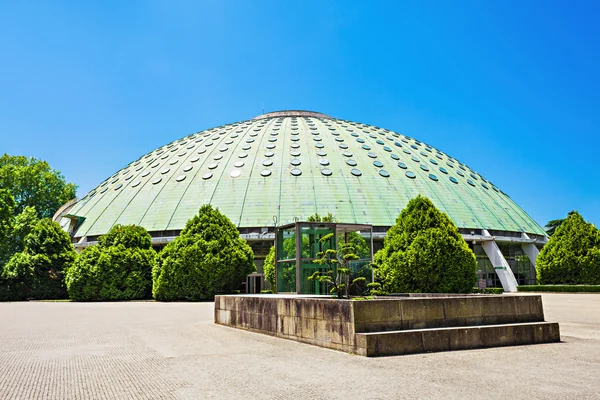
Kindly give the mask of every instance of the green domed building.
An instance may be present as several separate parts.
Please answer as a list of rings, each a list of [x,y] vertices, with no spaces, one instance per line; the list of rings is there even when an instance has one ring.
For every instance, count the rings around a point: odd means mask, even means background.
[[[274,227],[306,218],[316,213],[321,215],[332,214],[342,223],[373,224],[376,249],[406,203],[419,194],[426,196],[453,220],[477,256],[480,267],[480,285],[506,287],[502,274],[512,275],[516,284],[532,283],[535,279],[535,260],[539,249],[547,240],[545,231],[512,200],[488,179],[449,155],[425,143],[395,131],[306,111],[281,111],[264,114],[252,119],[213,128],[183,137],[138,158],[101,183],[82,198],[64,205],[55,216],[72,236],[76,247],[82,248],[93,244],[115,224],[134,224],[143,226],[150,232],[155,246],[160,247],[177,236],[202,204],[211,204],[227,215],[253,247],[259,261],[272,245]],[[248,285],[255,291],[262,287],[259,272]]]

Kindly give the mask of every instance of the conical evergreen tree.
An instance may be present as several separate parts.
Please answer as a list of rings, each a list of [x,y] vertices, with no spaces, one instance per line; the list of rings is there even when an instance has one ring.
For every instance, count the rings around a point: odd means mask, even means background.
[[[600,284],[600,231],[592,224],[586,222],[578,212],[570,212],[568,216],[558,227],[538,256],[536,264],[538,284]]]
[[[389,230],[384,241],[384,246],[375,256],[375,262],[378,267],[378,273],[386,291],[392,293],[409,292],[438,293],[470,293],[476,281],[476,259],[454,224],[446,214],[439,211],[429,199],[418,196],[409,202],[399,215],[394,226]]]
[[[238,288],[248,274],[255,270],[254,261],[254,255],[250,246],[241,238],[234,224],[224,215],[209,205],[204,205],[199,209],[199,214],[188,221],[185,228],[175,240],[167,245],[159,255],[158,263],[153,272],[153,294],[156,300],[164,301],[185,300],[197,301],[214,299],[215,294],[230,291]]]

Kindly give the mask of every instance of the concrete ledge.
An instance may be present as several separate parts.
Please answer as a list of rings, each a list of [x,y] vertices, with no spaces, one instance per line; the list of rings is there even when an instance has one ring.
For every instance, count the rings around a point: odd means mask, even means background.
[[[474,296],[439,297],[412,297],[366,301],[355,301],[353,307],[356,332],[373,332],[460,326],[483,325],[524,322],[535,322],[544,321],[544,316],[541,296],[486,296],[476,295]]]
[[[357,341],[364,349],[360,354],[367,356],[383,356],[471,349],[557,342],[561,341],[558,323],[540,322],[533,323],[509,324],[480,326],[409,330],[390,332],[366,333],[356,333]]]
[[[541,297],[528,295],[494,296],[473,295],[469,296],[403,297],[356,301],[324,297],[263,295],[222,295],[215,298],[215,323],[352,353],[368,356],[402,354],[524,344],[542,343],[560,340],[558,325],[545,323]]]

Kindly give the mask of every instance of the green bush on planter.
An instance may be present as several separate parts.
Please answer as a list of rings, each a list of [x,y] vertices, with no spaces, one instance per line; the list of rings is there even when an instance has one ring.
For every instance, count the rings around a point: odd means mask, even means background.
[[[519,292],[600,292],[600,285],[524,285],[516,287]]]

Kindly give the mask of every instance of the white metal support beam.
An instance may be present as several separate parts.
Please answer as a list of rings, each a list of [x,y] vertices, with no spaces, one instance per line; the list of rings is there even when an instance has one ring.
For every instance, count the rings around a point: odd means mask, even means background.
[[[502,254],[495,240],[488,240],[486,241],[482,241],[481,244],[496,273],[500,280],[505,292],[517,292],[517,281],[508,263]],[[482,230],[483,236],[492,238],[492,237],[487,230]]]
[[[531,243],[522,243],[521,245],[523,250],[528,257],[532,266],[535,268],[536,264],[536,260],[539,254],[539,250],[538,249],[533,242],[529,242]],[[523,232],[522,235],[523,239],[531,240],[527,234]]]

